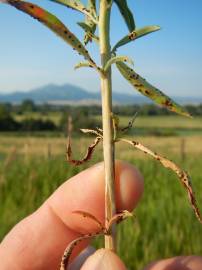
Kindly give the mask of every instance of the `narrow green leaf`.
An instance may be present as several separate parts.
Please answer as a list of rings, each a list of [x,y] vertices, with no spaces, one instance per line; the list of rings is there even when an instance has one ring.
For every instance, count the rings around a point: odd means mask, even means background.
[[[130,32],[133,32],[131,31],[135,30],[135,23],[133,15],[131,11],[128,6],[127,1],[128,0],[114,0],[114,1],[117,5],[125,21]]]
[[[8,4],[22,11],[41,22],[43,24],[51,30],[60,37],[74,49],[80,54],[84,56],[84,58],[90,61],[91,62],[93,62],[88,52],[81,42],[78,39],[57,17],[40,7],[32,3],[26,2],[19,0],[7,0],[7,4]]]
[[[93,67],[93,65],[88,62],[80,62],[73,68],[78,69],[84,67],[94,68]]]
[[[169,110],[185,116],[189,116],[190,118],[190,114],[182,107],[176,103],[162,92],[158,89],[150,84],[143,78],[139,75],[132,69],[125,64],[121,62],[116,64],[120,72],[127,81],[142,94],[151,99],[162,106],[167,108]]]
[[[131,33],[127,35],[118,42],[114,47],[112,51],[113,52],[115,52],[117,49],[118,48],[135,40],[143,36],[147,35],[156,31],[160,30],[160,27],[155,25],[153,26],[147,26],[136,30],[131,32]]]
[[[97,23],[97,19],[94,15],[96,14],[93,14],[93,16],[89,8],[85,7],[85,5],[79,0],[51,0],[49,1],[55,2],[57,3],[73,9],[74,9],[83,13],[89,17],[95,22]]]
[[[104,71],[107,72],[111,65],[116,63],[119,62],[128,62],[129,64],[134,65],[134,63],[132,59],[126,56],[115,56],[111,58],[106,64],[104,68]]]

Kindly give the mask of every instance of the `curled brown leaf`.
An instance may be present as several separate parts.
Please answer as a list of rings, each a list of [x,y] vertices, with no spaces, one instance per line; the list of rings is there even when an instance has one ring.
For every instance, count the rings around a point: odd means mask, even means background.
[[[118,140],[129,144],[140,150],[146,154],[148,154],[154,158],[161,163],[164,167],[169,169],[175,172],[177,175],[180,181],[185,188],[187,192],[188,198],[191,206],[197,218],[202,225],[202,218],[200,213],[192,186],[191,181],[191,179],[188,173],[182,169],[172,161],[167,159],[168,158],[163,157],[152,151],[151,150],[140,143],[136,141],[132,141],[125,139]]]
[[[76,160],[72,158],[72,150],[70,140],[70,138],[68,138],[67,147],[66,158],[67,156],[67,161],[76,166],[77,166],[81,165],[90,160],[94,151],[96,146],[98,145],[102,138],[100,137],[96,137],[93,143],[89,146],[85,155],[83,159],[79,160]]]

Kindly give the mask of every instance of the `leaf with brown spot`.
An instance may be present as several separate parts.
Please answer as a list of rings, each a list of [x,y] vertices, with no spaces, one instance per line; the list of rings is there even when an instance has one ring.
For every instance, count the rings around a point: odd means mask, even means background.
[[[116,63],[119,62],[126,62],[132,65],[134,65],[134,63],[132,59],[127,56],[114,56],[108,60],[104,68],[104,72],[107,72],[111,66],[111,65]]]
[[[83,4],[80,0],[51,0],[49,1],[55,2],[64,6],[71,8],[80,12],[86,15],[87,16],[96,23],[97,23],[97,19],[94,13],[93,12],[93,16],[91,11],[90,13],[90,9]]]
[[[126,210],[124,210],[114,215],[109,222],[108,225],[107,231],[109,231],[114,223],[118,223],[117,224],[121,222],[130,217],[133,217],[133,214],[130,212]]]
[[[133,31],[124,37],[116,44],[112,50],[112,52],[115,52],[117,49],[118,48],[131,42],[143,36],[147,35],[156,31],[160,30],[160,27],[155,25],[151,26],[147,26]]]
[[[102,137],[102,132],[103,134],[102,130],[96,129],[98,130],[90,129],[81,129],[79,130],[85,134],[91,134],[95,135],[99,137]]]
[[[149,98],[158,104],[168,109],[169,110],[182,115],[190,117],[190,114],[181,106],[175,102],[161,91],[149,83],[132,69],[124,63],[123,62],[119,62],[115,64],[122,75],[133,87],[137,89],[140,93]]]
[[[84,58],[90,61],[92,60],[87,50],[86,49],[76,36],[63,24],[57,17],[46,10],[32,3],[19,0],[7,0],[7,2],[6,3],[14,7],[19,10],[20,10],[41,22],[43,24],[51,30],[61,38],[68,44],[73,48],[80,54],[84,56]]]
[[[87,67],[92,68],[94,67],[91,63],[87,62],[79,62],[79,63],[75,65],[74,69],[78,69],[83,67]]]
[[[67,147],[66,158],[67,156],[67,161],[72,164],[76,166],[77,166],[81,165],[90,160],[95,149],[95,148],[99,143],[102,139],[101,137],[96,137],[94,142],[89,146],[85,155],[83,159],[79,160],[76,160],[72,158],[72,151],[71,147],[70,138],[68,138]]]
[[[96,233],[88,234],[84,235],[74,240],[69,244],[65,250],[61,261],[60,270],[66,270],[68,266],[70,258],[71,255],[75,247],[81,242],[86,239],[88,239],[98,236],[103,235],[106,233],[102,231],[100,231]]]
[[[138,142],[125,139],[120,139],[119,141],[125,142],[131,145],[145,153],[151,156],[158,161],[166,168],[171,170],[176,173],[181,183],[185,188],[187,192],[188,198],[191,206],[195,214],[195,215],[201,224],[202,224],[202,219],[197,203],[193,190],[191,182],[191,179],[187,172],[186,172],[183,170],[177,165],[172,161],[164,157],[163,157],[152,151],[148,148]]]

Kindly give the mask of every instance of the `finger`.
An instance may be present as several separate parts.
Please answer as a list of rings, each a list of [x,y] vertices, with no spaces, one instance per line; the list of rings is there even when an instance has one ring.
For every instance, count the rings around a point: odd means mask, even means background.
[[[82,267],[81,270],[116,270],[126,270],[126,268],[122,261],[121,260],[116,254],[109,250],[105,249],[99,249],[92,255],[88,258]]]
[[[56,215],[70,228],[73,230],[83,234],[96,231],[99,229],[98,225],[87,218],[85,219],[81,216],[72,213],[77,210],[88,212],[93,215],[104,224],[104,212],[105,214],[104,206],[105,202],[104,201],[105,194],[104,193],[104,168],[102,162],[91,168],[74,177],[63,185],[49,198],[48,203],[51,207]],[[130,211],[135,207],[139,200],[143,191],[143,179],[138,170],[128,163],[117,161],[116,164],[115,190],[116,196],[116,205],[118,211],[126,209]]]
[[[196,256],[179,256],[181,257],[177,257],[164,260],[150,264],[149,266],[144,269],[146,270],[187,270],[201,270],[202,268],[202,257]]]
[[[41,269],[57,269],[60,262],[61,256],[67,244],[80,235],[80,233],[91,232],[98,229],[96,224],[71,213],[75,210],[83,210],[94,215],[100,220],[104,221],[104,167],[102,162],[98,165],[86,170],[75,176],[66,182],[33,214],[29,217],[25,219],[20,223],[9,233],[0,246],[1,265],[5,265],[5,269],[11,268],[15,270],[34,269],[40,270]],[[118,210],[125,209],[131,210],[137,203],[143,191],[143,182],[140,173],[133,167],[126,163],[116,162],[116,183],[115,185],[117,206]],[[82,243],[82,249],[88,243]]]

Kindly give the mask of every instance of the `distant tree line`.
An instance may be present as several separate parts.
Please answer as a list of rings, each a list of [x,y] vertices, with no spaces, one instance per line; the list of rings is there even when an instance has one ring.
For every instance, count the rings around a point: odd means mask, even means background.
[[[59,131],[66,132],[67,128],[67,120],[69,116],[71,116],[74,128],[73,130],[77,131],[81,128],[94,128],[100,126],[100,121],[96,120],[94,116],[101,116],[101,106],[96,105],[88,106],[59,106],[47,104],[36,104],[30,100],[26,100],[20,104],[0,104],[0,131]],[[142,105],[134,105],[114,106],[114,113],[119,115],[126,116],[132,116],[138,112],[140,116],[153,116],[174,115],[174,114],[164,109],[152,104],[146,104]],[[202,116],[202,104],[198,105],[185,105],[186,109],[194,116]],[[60,118],[58,122],[59,123],[55,123],[51,117],[49,117],[51,113],[55,113],[57,112]],[[39,116],[36,120],[33,116],[32,118],[32,113],[38,113],[41,118]],[[23,116],[21,120],[16,120],[21,117],[19,116]],[[42,116],[47,116],[47,119],[46,119]]]

